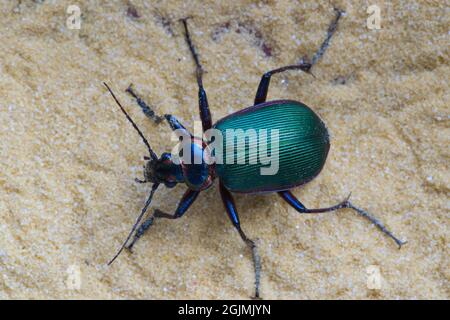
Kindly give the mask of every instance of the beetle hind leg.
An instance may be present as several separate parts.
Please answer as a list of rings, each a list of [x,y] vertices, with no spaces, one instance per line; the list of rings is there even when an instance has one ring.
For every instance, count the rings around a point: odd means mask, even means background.
[[[306,61],[302,61],[295,65],[290,65],[266,72],[262,77],[259,84],[255,98],[254,103],[256,105],[262,103],[266,101],[271,78],[272,75],[290,70],[298,69],[311,74],[310,70],[318,61],[322,57],[326,50],[329,46],[331,38],[335,33],[337,29],[338,22],[345,11],[337,8],[334,8],[336,15],[328,28],[327,35],[325,39],[311,60],[311,62]]]
[[[290,205],[300,213],[305,213],[309,214],[316,213],[324,213],[347,208],[352,209],[356,212],[363,217],[367,219],[372,223],[382,232],[395,241],[399,248],[407,242],[402,240],[401,240],[394,235],[391,231],[386,228],[382,222],[370,214],[366,211],[360,208],[353,205],[349,200],[349,195],[345,200],[338,204],[327,208],[308,209],[289,191],[282,191],[277,193]]]
[[[234,226],[237,230],[239,234],[242,239],[251,250],[254,265],[255,281],[255,293],[252,299],[261,299],[260,294],[260,288],[261,266],[261,260],[255,242],[247,237],[241,228],[240,225],[239,219],[234,201],[230,192],[226,189],[222,183],[220,183],[220,193],[227,213]]]
[[[260,286],[261,264],[261,260],[258,251],[257,247],[254,241],[248,238],[245,234],[240,227],[237,227],[238,232],[242,239],[247,245],[250,249],[252,253],[252,256],[254,264],[255,280],[255,295],[251,298],[256,300],[261,299],[260,294]]]
[[[391,231],[387,229],[381,221],[374,217],[369,213],[367,211],[355,206],[349,201],[348,200],[343,204],[343,208],[350,208],[357,212],[358,214],[367,219],[375,225],[378,229],[391,238],[395,241],[399,248],[400,249],[403,245],[407,243],[407,241],[397,238]]]

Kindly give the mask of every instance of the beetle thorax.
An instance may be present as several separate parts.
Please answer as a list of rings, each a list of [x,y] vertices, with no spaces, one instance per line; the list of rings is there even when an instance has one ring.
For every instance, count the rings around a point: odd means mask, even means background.
[[[211,151],[207,144],[203,142],[200,138],[192,137],[190,143],[187,154],[183,154],[180,160],[184,181],[189,188],[195,190],[204,190],[208,188],[212,185],[215,175],[215,165],[211,163]]]

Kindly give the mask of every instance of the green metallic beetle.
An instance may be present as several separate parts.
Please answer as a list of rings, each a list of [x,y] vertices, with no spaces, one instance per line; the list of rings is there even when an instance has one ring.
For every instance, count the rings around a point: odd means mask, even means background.
[[[231,144],[236,145],[237,141],[229,141],[226,130],[241,130],[245,132],[252,130],[258,132],[265,130],[278,132],[278,147],[276,153],[279,162],[277,172],[273,174],[261,174],[261,170],[266,165],[260,161],[250,164],[250,154],[248,144],[245,150],[245,158],[241,164],[235,163],[216,164],[216,174],[225,188],[230,191],[248,193],[283,191],[308,182],[318,175],[324,165],[330,147],[328,131],[321,119],[307,106],[299,102],[287,100],[278,100],[258,104],[230,115],[218,121],[213,127],[222,133],[225,147]],[[237,159],[238,153],[236,147],[233,154]],[[268,143],[268,149],[274,152],[272,145]]]
[[[186,41],[196,65],[196,73],[199,90],[199,106],[203,132],[213,129],[217,130],[224,138],[223,145],[235,145],[236,141],[227,139],[227,130],[256,130],[271,130],[277,132],[278,138],[276,151],[271,140],[267,147],[278,158],[278,166],[275,174],[263,175],[260,170],[267,166],[260,162],[250,162],[250,156],[247,151],[242,162],[209,163],[210,157],[215,156],[210,149],[210,142],[194,137],[173,115],[156,116],[153,110],[129,87],[127,91],[135,98],[146,115],[157,122],[166,119],[173,130],[181,130],[190,140],[189,159],[197,157],[202,161],[196,162],[174,161],[174,155],[165,152],[158,158],[145,137],[121,105],[109,87],[105,84],[122,111],[140,135],[149,150],[149,157],[145,157],[144,180],[135,179],[141,183],[153,183],[150,194],[142,211],[127,238],[120,249],[109,264],[113,262],[126,246],[130,250],[135,243],[152,224],[156,218],[178,219],[182,216],[196,199],[199,193],[212,185],[214,180],[218,178],[221,196],[228,215],[243,240],[252,251],[255,271],[255,291],[254,298],[260,298],[260,279],[261,265],[255,242],[248,238],[241,228],[237,211],[231,192],[244,193],[276,192],[290,205],[300,213],[322,213],[344,208],[350,208],[369,220],[401,246],[404,242],[395,237],[382,223],[365,211],[356,207],[347,199],[336,205],[328,208],[308,209],[288,190],[310,181],[319,174],[325,163],[330,146],[328,130],[319,116],[303,103],[289,100],[266,101],[271,76],[288,70],[298,69],[308,73],[325,51],[341,17],[342,11],[336,9],[336,16],[330,27],[326,38],[310,63],[304,62],[297,65],[287,66],[265,73],[260,82],[253,106],[234,113],[212,124],[206,93],[202,81],[203,71],[189,33],[186,19],[182,20],[184,27]],[[185,183],[188,188],[180,201],[174,214],[169,214],[156,209],[152,215],[140,225],[139,224],[150,204],[154,193],[161,183],[170,189],[179,183]],[[232,159],[240,158],[237,148],[233,148]],[[245,150],[249,151],[249,146],[245,145]],[[133,240],[128,244],[133,234]]]

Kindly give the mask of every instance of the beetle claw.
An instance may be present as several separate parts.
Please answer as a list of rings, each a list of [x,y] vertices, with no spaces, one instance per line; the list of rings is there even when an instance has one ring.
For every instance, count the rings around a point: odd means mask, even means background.
[[[337,207],[342,208],[352,208],[353,206],[349,200],[351,195],[351,191],[348,196],[339,204],[338,203]]]
[[[132,91],[133,83],[130,83],[127,89],[126,88],[126,92],[128,92]]]
[[[317,78],[311,71],[307,71],[307,74],[310,74],[313,78],[317,79]]]
[[[178,19],[180,20],[178,21],[187,21],[194,18],[192,17],[194,16],[187,16],[183,18]]]
[[[350,192],[345,201],[345,202],[349,202],[349,200],[351,196],[352,192]]]
[[[396,240],[398,247],[399,251],[401,249],[403,245],[407,244],[408,241],[399,240],[399,238],[397,242]]]

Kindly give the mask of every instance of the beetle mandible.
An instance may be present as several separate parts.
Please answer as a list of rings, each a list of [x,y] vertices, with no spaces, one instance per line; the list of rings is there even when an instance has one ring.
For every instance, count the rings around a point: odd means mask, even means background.
[[[269,86],[272,75],[291,70],[299,70],[311,74],[311,69],[325,52],[336,29],[343,12],[335,8],[336,15],[329,27],[325,40],[309,62],[303,61],[299,64],[285,66],[265,73],[262,77],[257,90],[254,105],[232,114],[220,120],[213,125],[206,94],[203,84],[203,70],[188,28],[187,19],[181,19],[184,29],[185,38],[196,67],[196,77],[199,89],[199,108],[203,131],[213,128],[223,132],[229,129],[265,128],[279,130],[279,166],[277,174],[264,176],[259,174],[262,164],[210,164],[206,159],[209,155],[208,143],[190,133],[173,115],[167,114],[162,117],[158,116],[134,91],[131,86],[126,91],[135,99],[146,115],[157,123],[166,120],[173,130],[183,130],[190,138],[192,156],[200,155],[201,163],[176,163],[171,153],[164,153],[158,157],[141,131],[125,110],[108,85],[104,83],[121,110],[145,143],[149,152],[144,168],[144,180],[136,179],[136,182],[153,184],[146,202],[127,238],[117,253],[108,264],[112,263],[125,248],[131,249],[135,243],[154,222],[158,218],[175,219],[182,217],[197,198],[200,192],[210,187],[215,179],[219,179],[219,188],[222,200],[229,218],[243,240],[252,252],[255,276],[255,287],[254,298],[260,298],[261,261],[255,242],[248,237],[241,228],[237,210],[231,192],[242,193],[275,192],[299,213],[322,213],[347,208],[352,209],[371,222],[401,247],[405,242],[393,235],[381,222],[366,211],[355,206],[347,199],[331,207],[312,209],[306,208],[289,190],[293,188],[309,182],[319,174],[324,165],[330,146],[328,130],[318,115],[303,103],[289,100],[266,101]],[[179,183],[185,183],[188,188],[179,202],[174,214],[168,214],[156,208],[150,217],[140,224],[158,187],[162,184],[168,188],[172,188]]]

